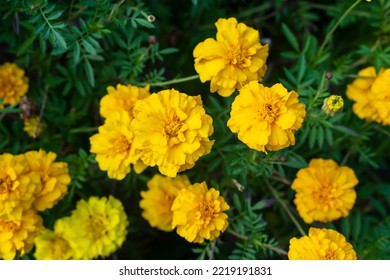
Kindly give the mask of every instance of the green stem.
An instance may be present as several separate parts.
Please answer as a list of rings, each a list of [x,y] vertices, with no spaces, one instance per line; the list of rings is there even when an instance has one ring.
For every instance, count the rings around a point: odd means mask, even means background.
[[[0,109],[0,113],[20,113],[21,111],[20,109],[16,108],[6,108],[4,109]]]
[[[337,29],[346,16],[363,0],[357,0],[350,6],[338,20],[334,26],[332,28],[327,34],[322,44],[319,49],[318,53],[321,53],[331,38],[336,29]]]
[[[183,78],[175,79],[167,81],[154,83],[141,83],[138,85],[143,86],[144,86],[148,85],[152,87],[160,87],[168,85],[173,84],[181,83],[193,80],[199,79],[199,75],[194,75],[192,76],[185,77]]]
[[[307,235],[299,223],[283,200],[282,200],[277,192],[268,181],[266,178],[265,180],[264,180],[268,188],[271,192],[272,194],[275,198],[280,204],[287,214],[293,223],[294,223],[298,230],[301,234],[303,236]]]

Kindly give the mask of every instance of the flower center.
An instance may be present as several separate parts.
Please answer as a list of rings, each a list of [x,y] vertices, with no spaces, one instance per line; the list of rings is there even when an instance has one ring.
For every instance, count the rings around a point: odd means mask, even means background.
[[[240,46],[232,46],[227,52],[227,60],[229,64],[234,66],[238,68],[242,68],[247,67],[250,65],[250,59],[248,59],[249,56],[246,50],[242,50]]]
[[[203,203],[199,205],[198,210],[198,215],[197,215],[200,222],[205,226],[207,226],[211,221],[214,217],[216,211],[215,211],[214,207],[213,202],[209,201],[204,201]]]
[[[163,126],[162,124],[165,134],[170,138],[175,137],[177,136],[179,131],[183,124],[183,121],[179,121],[181,120],[175,115],[173,118],[169,118],[163,121]]]
[[[328,205],[332,200],[333,202],[336,196],[336,188],[332,185],[334,184],[324,182],[322,185],[313,192],[315,199],[321,204]]]
[[[328,248],[325,253],[325,255],[321,256],[320,259],[325,260],[336,260],[338,259],[335,250],[334,250],[330,248]]]
[[[117,137],[112,141],[113,147],[113,153],[116,154],[121,154],[125,153],[129,151],[131,147],[131,145],[127,138],[123,135],[117,135]]]
[[[277,116],[278,112],[278,108],[274,106],[274,104],[267,102],[266,102],[257,107],[257,114],[260,120],[265,120],[269,122],[273,122]]]
[[[4,174],[1,178],[0,176],[0,194],[7,193],[11,190],[12,186],[12,182],[9,176],[5,175]]]
[[[87,229],[89,233],[92,240],[98,240],[108,233],[106,229],[103,221],[104,217],[103,217],[100,215],[94,215],[96,216],[89,215],[89,220],[87,225]]]
[[[0,227],[1,231],[6,232],[13,232],[13,233],[18,231],[19,229],[18,225],[15,223],[11,221],[8,221],[0,220]]]

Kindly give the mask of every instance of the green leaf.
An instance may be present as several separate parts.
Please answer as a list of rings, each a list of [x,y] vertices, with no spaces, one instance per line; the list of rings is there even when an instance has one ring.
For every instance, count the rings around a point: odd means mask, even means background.
[[[24,41],[22,45],[18,48],[16,52],[16,56],[20,56],[22,54],[31,46],[34,41],[36,37],[35,33],[34,35],[33,35],[28,39]]]
[[[67,48],[67,45],[64,38],[63,39],[62,35],[54,30],[53,30],[52,34],[55,42],[60,48],[65,49]]]
[[[312,149],[313,149],[317,138],[317,129],[314,125],[313,127],[311,127],[309,138],[309,148]]]
[[[56,12],[47,17],[48,22],[49,21],[57,19],[63,14],[63,11],[56,11]]]
[[[346,134],[348,134],[355,137],[360,137],[360,134],[359,134],[355,131],[347,127],[340,125],[335,125],[332,127],[336,130],[337,130]]]
[[[80,60],[80,46],[78,42],[76,42],[74,47],[73,50],[72,54],[74,63],[77,64]]]
[[[95,85],[94,72],[92,67],[89,61],[90,60],[85,60],[84,63],[84,65],[87,76],[88,81],[91,86],[94,87]]]
[[[332,131],[329,127],[325,127],[325,139],[328,145],[332,147],[333,145],[333,135]]]
[[[171,54],[174,53],[175,53],[179,50],[176,48],[165,48],[167,49],[160,50],[159,53],[163,55]]]
[[[300,84],[304,75],[305,75],[306,69],[306,62],[305,55],[302,53],[298,62],[298,76],[297,83]]]
[[[324,141],[324,128],[321,126],[318,127],[317,136],[317,141],[320,149],[322,149]]]
[[[299,50],[299,46],[298,41],[295,36],[291,31],[286,24],[282,23],[282,30],[287,39],[293,48],[298,52]]]
[[[92,55],[96,55],[97,53],[93,46],[88,42],[85,40],[84,39],[81,43],[81,44],[84,48],[86,51],[87,52]]]

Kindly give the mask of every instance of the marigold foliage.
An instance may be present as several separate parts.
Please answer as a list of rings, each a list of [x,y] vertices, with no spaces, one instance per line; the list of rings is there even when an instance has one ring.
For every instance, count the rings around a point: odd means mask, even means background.
[[[275,84],[270,88],[262,85],[255,81],[241,88],[233,103],[229,119],[227,124],[231,131],[238,134],[239,139],[251,148],[259,151],[266,152],[266,150],[275,151],[295,144],[295,139],[294,132],[300,128],[306,115],[305,106],[299,102],[297,93],[293,91],[289,91],[280,84]]]
[[[107,118],[114,112],[121,111],[123,110],[127,112],[132,120],[133,116],[132,111],[135,105],[136,101],[146,98],[150,95],[149,86],[143,87],[143,88],[131,85],[127,85],[117,84],[116,88],[112,86],[107,87],[107,95],[103,96],[100,102],[100,113],[103,118]]]
[[[291,260],[357,260],[356,254],[352,246],[341,233],[330,229],[326,229],[310,228],[308,236],[301,237],[299,239],[295,237],[291,239],[288,253],[288,258]]]
[[[356,192],[354,188],[359,182],[353,170],[346,166],[339,166],[336,162],[331,159],[323,159],[319,158],[310,160],[308,167],[299,170],[296,177],[292,183],[291,188],[296,191],[294,202],[300,215],[306,223],[311,223],[315,221],[322,222],[334,221],[342,217],[348,216],[350,211],[353,207],[356,199]]]
[[[150,225],[151,226],[163,231],[172,231],[172,223],[173,213],[171,209],[174,200],[180,190],[189,186],[190,182],[186,175],[178,175],[174,178],[171,178],[156,174],[147,183],[148,190],[140,192],[142,198],[139,203],[140,208],[143,209],[142,217],[147,220]]]
[[[172,207],[173,215],[172,228],[176,228],[177,233],[188,241],[190,242],[201,243],[205,240],[213,240],[218,237],[221,233],[225,231],[229,224],[228,221],[228,215],[223,212],[230,208],[218,191],[213,188],[209,189],[204,181],[201,183],[196,183],[188,187],[181,190],[174,201]]]
[[[161,91],[137,102],[133,110],[134,118],[131,124],[131,128],[139,144],[141,152],[140,157],[145,164],[149,166],[158,166],[159,171],[166,176],[173,177],[179,172],[192,168],[200,157],[209,153],[214,142],[213,140],[209,140],[209,136],[213,133],[212,119],[204,110],[200,96],[189,96],[176,90],[175,89]]]
[[[193,52],[195,60],[195,69],[199,75],[202,83],[210,80],[210,92],[217,92],[222,96],[230,96],[235,90],[252,81],[261,81],[267,69],[266,62],[268,55],[268,45],[262,45],[260,42],[260,36],[258,31],[245,25],[244,23],[238,23],[235,18],[224,19],[220,18],[215,24],[217,28],[216,40],[212,38],[207,39],[196,46]]]
[[[24,70],[19,68],[16,64],[6,62],[0,66],[0,99],[2,99],[2,103],[0,105],[0,109],[7,105],[12,105],[17,104],[22,97],[27,93],[28,89],[28,78],[24,76],[25,72]]]
[[[74,259],[94,259],[100,257],[107,257],[121,247],[127,235],[127,227],[129,223],[122,203],[117,199],[111,196],[101,198],[93,196],[86,200],[82,200],[78,201],[76,207],[72,212],[71,216],[65,218],[57,231],[61,233],[64,239],[68,241],[71,248],[74,252]]]
[[[101,170],[106,171],[109,178],[121,180],[131,171],[131,164],[134,164],[134,170],[139,173],[144,170],[145,166],[139,159],[139,153],[137,150],[137,143],[134,139],[134,134],[130,127],[131,120],[128,112],[122,110],[111,114],[105,121],[103,125],[99,127],[99,132],[96,134],[90,137],[91,153],[96,154],[96,160],[98,163]]]
[[[348,85],[346,93],[348,97],[355,102],[352,108],[354,112],[359,118],[380,123],[384,125],[390,125],[390,81],[389,83],[390,75],[390,69],[383,69],[377,74],[374,67],[370,66],[358,72],[358,77],[352,83]]]

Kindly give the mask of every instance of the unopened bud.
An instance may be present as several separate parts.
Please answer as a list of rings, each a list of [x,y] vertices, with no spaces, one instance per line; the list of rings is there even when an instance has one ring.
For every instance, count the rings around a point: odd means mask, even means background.
[[[150,45],[154,45],[156,42],[157,41],[155,36],[154,35],[150,35],[149,37],[149,41],[148,39]]]
[[[331,78],[332,80],[333,74],[330,72],[326,72],[325,75],[326,79],[330,80]]]
[[[323,103],[322,109],[325,113],[326,114],[330,116],[333,116],[342,110],[344,105],[344,101],[342,97],[338,95],[331,95],[331,96],[325,99]]]
[[[153,15],[148,15],[147,20],[151,23],[155,21],[155,16]]]

